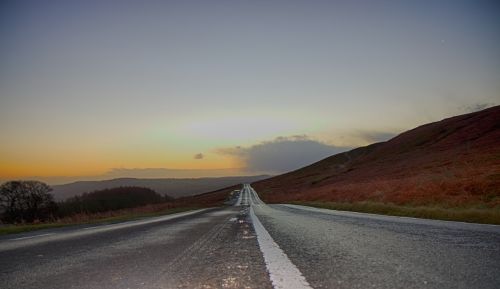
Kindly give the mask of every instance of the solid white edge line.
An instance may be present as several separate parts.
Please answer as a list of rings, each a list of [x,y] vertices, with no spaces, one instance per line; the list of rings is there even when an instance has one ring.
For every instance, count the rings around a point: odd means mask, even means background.
[[[46,234],[42,234],[30,236],[22,237],[10,239],[8,240],[19,240],[30,239],[38,237],[46,236],[50,235],[54,235],[56,233],[44,233]]]
[[[266,266],[272,284],[275,289],[310,289],[312,288],[307,281],[298,268],[292,263],[288,257],[275,242],[256,216],[252,206],[250,206],[250,216],[257,236],[258,244],[263,255]]]
[[[132,227],[165,221],[172,220],[182,217],[187,216],[208,210],[210,208],[201,209],[188,211],[160,216],[130,221],[115,223],[111,224],[88,227],[64,232],[58,232],[35,235],[9,239],[5,241],[16,241],[28,239],[32,239],[38,237],[55,235],[60,238],[72,237],[96,233],[118,229]]]
[[[478,230],[482,230],[496,232],[500,232],[500,225],[490,224],[472,223],[466,222],[435,219],[430,219],[411,217],[386,215],[370,213],[337,210],[292,204],[279,204],[286,207],[301,210],[332,215],[336,215],[345,217],[362,218],[391,222],[396,222],[418,224],[423,225],[444,226],[452,228],[453,227],[464,229]]]

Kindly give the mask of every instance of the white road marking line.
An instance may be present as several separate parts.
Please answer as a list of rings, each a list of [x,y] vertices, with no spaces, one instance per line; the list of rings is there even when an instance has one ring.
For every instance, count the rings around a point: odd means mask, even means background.
[[[288,257],[275,242],[256,216],[252,207],[250,207],[250,216],[256,233],[259,246],[264,258],[267,270],[269,274],[272,284],[275,289],[310,289],[312,288],[307,281],[298,268],[292,263]]]
[[[147,218],[129,221],[95,226],[83,228],[82,230],[88,230],[95,229],[95,232],[117,229],[125,228],[143,225],[165,221],[174,219],[194,214],[200,212],[208,210],[209,208],[201,209],[172,214],[157,217]],[[75,231],[77,233],[79,232]]]
[[[240,190],[237,202],[233,205],[235,206],[241,206],[241,205],[243,190]]]
[[[252,188],[249,189],[252,191],[252,197],[254,200],[256,205],[257,204],[264,204],[264,203],[260,198],[256,192],[253,188]]]
[[[408,223],[425,225],[442,226],[451,228],[455,228],[475,230],[494,232],[500,232],[500,225],[489,224],[471,223],[465,222],[434,219],[429,219],[399,216],[384,215],[371,213],[366,213],[351,211],[334,210],[300,205],[288,204],[280,204],[280,205],[291,208],[300,210],[320,213],[337,216],[356,218],[362,218],[382,221],[391,222]]]
[[[53,235],[56,233],[45,233],[47,234],[42,234],[31,236],[22,237],[11,239],[9,240],[22,240],[34,238],[44,236]]]
[[[88,230],[92,229],[103,228],[113,226],[117,224],[120,224],[118,223],[113,223],[115,224],[102,225],[94,226],[83,228],[83,230]]]
[[[274,241],[267,231],[263,226],[255,214],[252,207],[250,210],[250,215],[257,235],[257,239],[266,264],[272,284],[275,289],[308,289],[312,288],[297,267],[290,261],[288,257]]]
[[[66,238],[70,238],[107,231],[112,230],[137,226],[149,224],[164,221],[171,220],[190,215],[205,211],[211,208],[205,208],[207,209],[202,209],[173,214],[157,217],[143,219],[132,221],[102,225],[95,226],[83,228],[79,228],[75,230],[61,232],[55,233],[49,233],[10,239],[6,239],[9,241],[15,241],[35,238],[43,236],[53,235],[57,235],[57,239]],[[13,243],[12,242],[11,246],[19,246],[23,244]],[[0,252],[2,249],[1,242],[0,244]]]

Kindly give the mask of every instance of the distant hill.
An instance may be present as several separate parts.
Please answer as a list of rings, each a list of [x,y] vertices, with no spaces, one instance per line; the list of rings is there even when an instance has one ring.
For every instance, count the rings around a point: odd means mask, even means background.
[[[225,177],[208,178],[162,179],[148,179],[126,178],[121,178],[99,181],[82,181],[59,185],[52,186],[53,190],[53,194],[56,200],[63,200],[73,196],[88,192],[119,187],[142,187],[151,189],[161,194],[167,194],[172,197],[176,198],[190,196],[220,189],[243,183],[250,183],[270,177],[265,175],[247,176]]]
[[[416,205],[431,205],[436,204],[453,207],[472,206],[500,207],[500,105],[481,111],[453,117],[421,126],[403,133],[386,142],[377,143],[332,156],[313,164],[295,171],[256,182],[252,185],[267,202],[284,202],[297,200],[306,201],[322,201],[345,202],[373,201],[388,203]]]

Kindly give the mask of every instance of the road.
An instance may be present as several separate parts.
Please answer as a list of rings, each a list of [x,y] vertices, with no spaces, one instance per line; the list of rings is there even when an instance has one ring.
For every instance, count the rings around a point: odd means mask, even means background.
[[[249,185],[244,185],[240,194],[236,195],[232,207],[215,208],[129,222],[99,226],[80,226],[4,236],[0,237],[0,288],[293,288],[500,288],[500,226],[472,224],[393,217],[344,212],[289,205],[265,205]]]
[[[164,217],[104,226],[80,226],[76,228],[70,228],[39,231],[27,234],[2,236],[0,243],[0,288],[164,288],[273,288],[267,276],[264,262],[253,233],[252,227],[242,207],[225,207],[171,215]]]

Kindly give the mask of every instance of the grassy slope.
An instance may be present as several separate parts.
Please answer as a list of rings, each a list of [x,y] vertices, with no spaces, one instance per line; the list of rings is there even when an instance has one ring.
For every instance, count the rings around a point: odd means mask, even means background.
[[[304,168],[282,175],[254,183],[253,185],[265,201],[273,203],[286,202],[306,202],[315,204],[328,203],[323,206],[346,208],[348,204],[351,210],[368,210],[366,203],[379,205],[371,207],[370,212],[383,212],[381,205],[399,209],[386,211],[406,215],[479,222],[498,223],[500,214],[500,106],[482,111],[459,116],[428,124],[406,132],[386,142],[374,144],[330,157]],[[435,211],[441,213],[429,213],[431,209]]]

